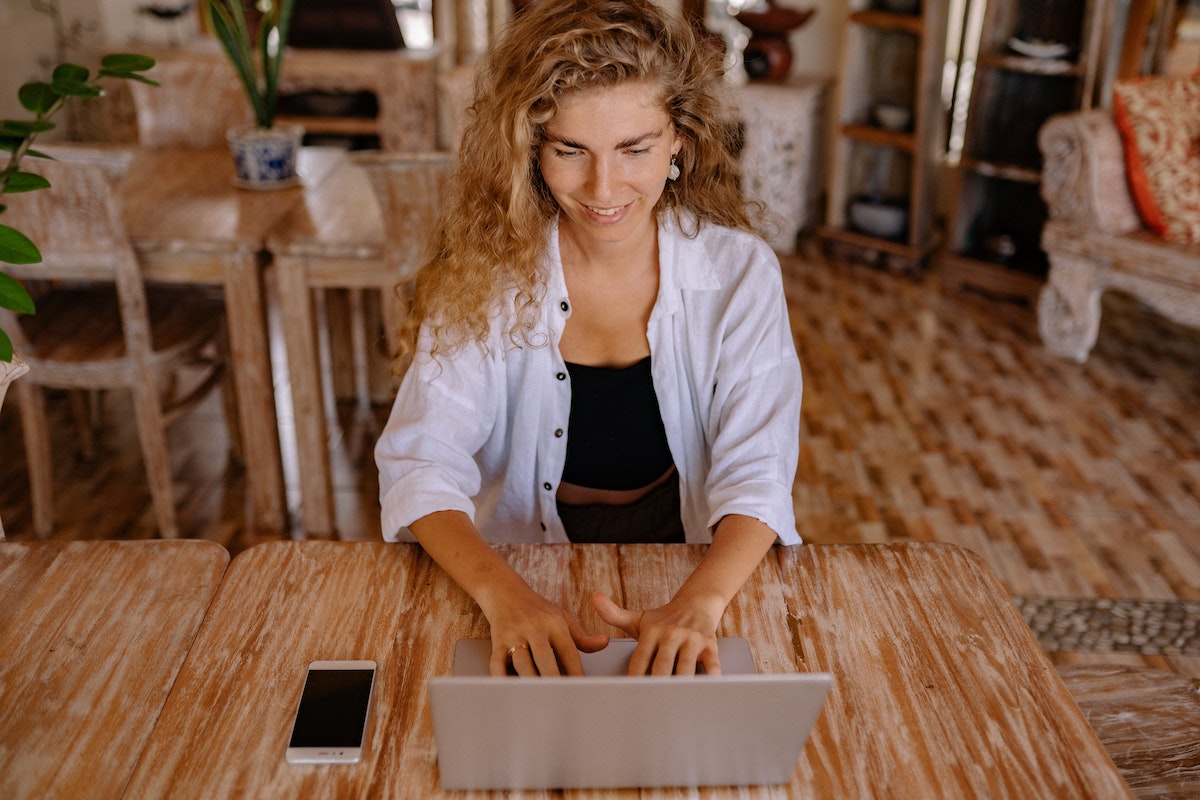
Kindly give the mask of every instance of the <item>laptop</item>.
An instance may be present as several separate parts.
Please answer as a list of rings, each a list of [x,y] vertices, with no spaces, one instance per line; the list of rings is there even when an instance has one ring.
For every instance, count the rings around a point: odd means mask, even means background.
[[[625,674],[636,640],[615,639],[599,653],[581,653],[585,677],[517,678],[489,677],[490,639],[459,640],[452,675],[431,678],[429,688],[440,781],[444,790],[501,790],[779,784],[788,783],[833,680],[829,673],[757,674],[748,642],[739,638],[719,639],[722,676],[629,677]]]

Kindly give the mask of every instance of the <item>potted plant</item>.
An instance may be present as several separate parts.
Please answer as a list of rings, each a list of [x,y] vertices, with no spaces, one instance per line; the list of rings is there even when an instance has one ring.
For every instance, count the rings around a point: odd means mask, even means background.
[[[71,97],[96,97],[104,92],[96,79],[104,77],[138,80],[153,85],[158,83],[141,74],[155,65],[154,59],[134,54],[116,54],[103,57],[95,79],[87,68],[69,63],[60,64],[53,70],[50,82],[32,82],[19,87],[18,98],[23,108],[34,115],[34,120],[0,120],[0,150],[9,152],[7,163],[0,173],[0,195],[47,189],[50,184],[40,175],[21,171],[20,164],[24,157],[48,157],[31,149],[36,136],[56,128],[51,120]],[[37,264],[43,259],[37,247],[26,235],[0,223],[0,262],[15,264]],[[10,276],[0,271],[0,306],[18,313],[34,313],[34,304],[25,288]],[[11,363],[14,356],[10,337],[0,328],[0,362]],[[0,215],[6,207],[0,203]]]
[[[261,14],[256,26],[249,25],[242,0],[208,0],[205,9],[207,23],[229,58],[254,112],[255,125],[230,130],[228,138],[237,169],[239,185],[249,188],[278,188],[294,185],[296,178],[296,161],[303,134],[302,126],[294,124],[276,124],[281,69],[296,0],[257,0],[256,10]]]

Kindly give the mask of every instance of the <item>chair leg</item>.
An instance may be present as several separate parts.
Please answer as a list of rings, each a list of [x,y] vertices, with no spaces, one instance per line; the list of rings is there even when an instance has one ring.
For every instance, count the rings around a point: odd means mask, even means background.
[[[93,390],[73,390],[68,393],[70,410],[73,417],[79,438],[78,446],[80,454],[85,461],[93,461],[96,457],[96,439],[95,435],[96,417],[94,412],[97,393]]]
[[[407,315],[407,300],[405,287],[385,286],[380,289],[381,314],[385,337],[392,381],[393,396],[399,385],[399,378],[395,373],[395,365],[391,363],[395,358],[400,346],[400,329]]]
[[[52,534],[54,523],[54,510],[52,470],[52,452],[43,389],[27,379],[16,381],[16,387],[26,451],[34,531],[39,538],[44,538]]]
[[[139,381],[132,388],[134,405],[140,443],[159,533],[164,538],[178,538],[174,496],[163,414],[157,391],[150,381]]]
[[[223,325],[217,341],[217,357],[222,363],[222,371],[220,389],[227,432],[230,444],[230,454],[236,464],[244,466],[245,458],[243,447],[244,442],[231,361],[231,354],[227,328]]]
[[[364,300],[364,290],[360,288],[353,288],[348,290],[351,318],[351,340],[356,402],[356,417],[358,422],[370,422],[373,418],[371,412],[370,371],[369,358],[371,350],[367,337],[367,319]]]

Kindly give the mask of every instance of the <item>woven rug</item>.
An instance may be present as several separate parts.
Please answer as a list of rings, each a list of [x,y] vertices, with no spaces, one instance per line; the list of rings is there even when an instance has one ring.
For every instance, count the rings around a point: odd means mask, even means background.
[[[1151,655],[1200,655],[1200,601],[1173,601],[1015,597],[1014,601],[1044,649],[1049,652],[1083,652],[1087,653],[1130,652]]]

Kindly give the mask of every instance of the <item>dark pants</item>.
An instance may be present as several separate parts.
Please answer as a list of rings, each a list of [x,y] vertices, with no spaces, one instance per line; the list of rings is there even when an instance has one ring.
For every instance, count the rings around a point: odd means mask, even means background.
[[[595,504],[573,505],[558,501],[557,509],[569,539],[574,543],[683,543],[685,540],[680,511],[679,478],[674,474],[641,499],[626,505]]]

